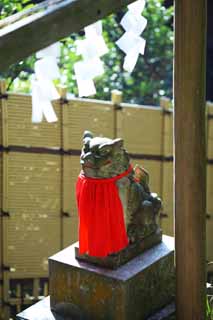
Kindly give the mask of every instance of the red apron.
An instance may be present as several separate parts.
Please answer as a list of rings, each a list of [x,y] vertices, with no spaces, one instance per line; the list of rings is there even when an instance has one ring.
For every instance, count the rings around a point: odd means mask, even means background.
[[[120,175],[110,178],[99,179],[86,177],[82,174],[79,175],[76,186],[76,192],[79,216],[79,253],[97,257],[104,257],[110,254],[120,251],[128,245],[128,239],[125,227],[123,209],[119,195],[118,188],[116,185],[116,181],[129,174],[132,170],[131,164],[128,169]]]

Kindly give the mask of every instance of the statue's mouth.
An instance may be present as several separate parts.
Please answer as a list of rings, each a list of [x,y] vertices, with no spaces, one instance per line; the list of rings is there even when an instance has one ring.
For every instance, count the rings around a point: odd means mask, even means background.
[[[99,165],[101,166],[96,166],[91,163],[87,162],[86,164],[82,164],[83,167],[85,168],[96,169],[97,170],[104,166],[111,164],[113,162],[110,160],[105,161],[103,164]]]

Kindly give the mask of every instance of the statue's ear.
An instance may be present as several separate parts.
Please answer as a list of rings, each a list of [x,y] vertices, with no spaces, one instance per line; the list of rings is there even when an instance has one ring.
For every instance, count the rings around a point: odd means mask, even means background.
[[[83,140],[84,145],[89,145],[90,140],[94,137],[93,136],[92,132],[88,131],[84,131]]]
[[[88,138],[92,139],[94,137],[92,133],[93,132],[91,132],[87,130],[85,132],[84,130],[83,139]]]
[[[118,148],[122,148],[123,146],[123,142],[124,144],[123,139],[119,138],[113,140],[113,145]]]

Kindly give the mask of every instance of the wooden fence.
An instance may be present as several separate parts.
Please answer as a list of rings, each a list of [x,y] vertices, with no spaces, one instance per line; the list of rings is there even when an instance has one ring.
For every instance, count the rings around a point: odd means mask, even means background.
[[[54,108],[58,117],[58,123],[52,124],[45,122],[38,124],[31,124],[31,96],[4,92],[4,82],[1,82],[0,117],[0,203],[1,207],[0,224],[1,235],[0,240],[0,298],[5,314],[12,310],[14,314],[26,305],[31,303],[47,292],[48,260],[49,256],[77,240],[77,230],[78,220],[75,199],[75,182],[80,170],[79,160],[83,131],[87,129],[98,135],[112,137],[123,137],[125,146],[131,156],[133,164],[138,163],[143,165],[150,173],[150,180],[151,190],[158,193],[163,200],[163,212],[161,216],[161,225],[165,234],[173,235],[173,113],[168,99],[162,99],[160,107],[156,108],[122,103],[118,105],[112,102],[82,99],[62,99],[54,102]],[[208,125],[207,130],[208,143],[207,168],[207,214],[207,238],[207,245],[208,259],[213,261],[213,199],[212,195],[213,191],[213,105],[208,103],[207,108]]]

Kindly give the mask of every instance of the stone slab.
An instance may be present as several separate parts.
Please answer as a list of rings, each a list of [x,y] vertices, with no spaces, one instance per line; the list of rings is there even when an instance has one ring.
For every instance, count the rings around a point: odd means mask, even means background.
[[[48,296],[41,301],[35,304],[18,314],[16,317],[17,320],[65,320],[59,316],[53,313],[50,308],[50,297]]]
[[[50,310],[50,297],[46,297],[46,298],[18,314],[16,318],[18,320],[73,320],[70,316],[66,316],[62,317]],[[171,315],[174,315],[175,311],[175,307],[174,303],[171,303],[163,308],[153,315],[146,320],[168,320]]]
[[[84,320],[81,315],[77,314],[75,309],[74,307],[72,311],[73,315],[74,316],[70,317],[70,312],[66,313],[66,309],[63,315],[60,314],[60,315],[50,309],[50,297],[48,296],[41,301],[37,303],[25,310],[18,314],[16,317],[17,320]]]
[[[105,258],[98,258],[89,256],[85,254],[83,255],[79,254],[79,248],[78,244],[76,245],[75,250],[75,256],[78,260],[83,261],[94,264],[98,266],[107,268],[112,269],[116,269],[134,258],[162,241],[162,231],[159,227],[156,231],[156,232],[145,238],[142,241],[131,244],[126,247],[126,248],[115,254],[110,255]]]
[[[175,288],[174,271],[174,238],[163,235],[163,241],[115,270],[103,268],[84,262],[80,262],[75,257],[75,244],[65,249],[53,256],[49,258],[50,294],[50,301],[51,309],[65,311],[70,310],[70,318],[72,314],[72,306],[75,306],[87,319],[96,320],[141,320],[145,319],[152,313],[161,308],[173,300]]]

